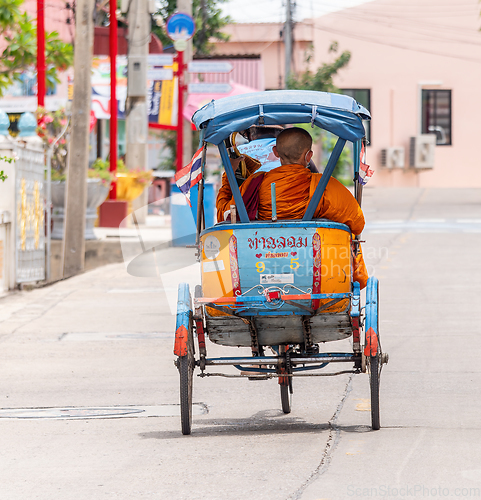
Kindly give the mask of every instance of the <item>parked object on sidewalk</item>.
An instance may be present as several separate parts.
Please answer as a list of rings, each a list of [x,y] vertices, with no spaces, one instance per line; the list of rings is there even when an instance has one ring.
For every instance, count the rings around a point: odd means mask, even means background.
[[[99,227],[110,227],[112,228],[127,227],[128,206],[128,202],[123,200],[115,200],[107,199],[99,206]]]
[[[97,178],[90,178],[86,180],[87,184],[87,204],[86,215],[85,240],[92,240],[97,239],[93,230],[97,216],[97,209],[106,199],[108,195],[110,187],[110,181],[108,184]],[[52,201],[53,207],[52,218],[53,222],[52,239],[63,239],[64,231],[65,205],[66,181],[52,181]]]
[[[119,159],[117,163],[116,181],[117,185],[116,192],[116,199],[119,200],[128,202],[128,213],[132,213],[132,201],[139,197],[143,193],[145,189],[149,187],[153,178],[153,172],[150,170],[143,170],[139,168],[129,170],[127,169],[123,160]]]
[[[171,187],[170,209],[171,215],[172,239],[172,246],[178,246],[195,245],[196,241],[197,214],[198,194],[198,189],[196,185],[191,191],[191,207],[188,206],[186,197],[181,192],[176,184],[172,182]],[[205,183],[203,193],[205,210],[204,211],[205,222],[207,227],[213,226],[215,221],[215,192],[213,183]]]
[[[205,152],[208,142],[218,146],[236,209],[236,222],[221,222],[209,227],[203,216],[203,178],[198,184],[197,226],[195,244],[201,267],[201,284],[191,291],[186,283],[179,284],[174,352],[180,377],[181,428],[183,434],[191,434],[192,415],[193,373],[199,367],[201,376],[246,377],[253,379],[278,378],[282,412],[290,414],[294,376],[327,376],[369,372],[372,430],[380,429],[379,383],[382,366],[389,358],[381,349],[378,312],[379,296],[377,278],[371,277],[367,282],[365,308],[361,303],[360,284],[356,279],[354,262],[359,254],[360,234],[354,237],[348,224],[314,217],[346,141],[353,142],[354,186],[356,202],[361,205],[363,182],[361,172],[365,139],[363,120],[371,119],[369,112],[349,96],[309,91],[271,91],[219,99],[205,106],[193,115],[193,122],[200,131]],[[277,219],[274,215],[268,220],[250,220],[225,143],[230,134],[254,125],[289,125],[309,123],[335,134],[338,139],[322,176],[311,193],[302,219]],[[208,358],[206,338],[220,346],[251,347],[252,356]],[[346,339],[352,337],[352,352],[321,352],[318,344]],[[232,366],[240,371],[238,375],[210,370],[222,366]],[[349,363],[349,370],[328,371],[333,363]],[[301,150],[305,162],[291,167],[306,168],[310,151]],[[276,197],[278,217],[282,200],[279,188]],[[198,338],[198,347],[194,348],[194,337]],[[203,154],[202,173],[206,164]]]
[[[130,207],[132,201],[140,196],[145,189],[150,185],[152,178],[152,171],[141,171],[135,172],[129,171],[131,172],[117,172],[117,199],[127,201]],[[129,208],[129,212],[131,212],[131,208]]]

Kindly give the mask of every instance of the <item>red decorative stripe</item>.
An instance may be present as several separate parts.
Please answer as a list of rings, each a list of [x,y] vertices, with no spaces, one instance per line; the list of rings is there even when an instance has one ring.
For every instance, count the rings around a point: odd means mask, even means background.
[[[313,236],[312,242],[313,254],[313,281],[312,294],[321,294],[321,239],[319,234],[316,231]],[[313,310],[317,310],[319,308],[320,300],[318,299],[314,299],[311,306]]]
[[[378,351],[378,338],[376,333],[372,327],[367,330],[366,335],[366,345],[364,351],[365,356],[369,357],[370,356],[376,356]]]
[[[229,248],[230,266],[232,285],[233,292],[235,297],[241,294],[240,280],[239,273],[238,265],[237,248],[237,241],[236,236],[232,235],[229,240]]]
[[[289,384],[289,377],[278,377],[278,383],[279,385],[288,386]],[[281,368],[280,371],[281,374],[287,374],[287,370],[285,368]]]
[[[183,324],[177,328],[175,335],[174,354],[178,356],[187,356],[187,345],[188,333],[186,328]]]

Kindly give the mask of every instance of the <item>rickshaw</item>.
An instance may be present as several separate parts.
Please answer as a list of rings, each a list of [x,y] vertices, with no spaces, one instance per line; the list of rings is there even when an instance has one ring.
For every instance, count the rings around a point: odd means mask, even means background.
[[[361,205],[363,182],[360,159],[366,141],[363,120],[371,119],[368,111],[349,96],[321,92],[285,90],[261,92],[228,97],[210,102],[194,114],[193,122],[199,131],[203,146],[202,167],[204,172],[207,143],[217,145],[235,202],[231,209],[231,221],[218,221],[213,227],[203,227],[203,178],[198,182],[196,255],[201,264],[201,283],[192,292],[186,283],[179,284],[174,352],[180,377],[181,430],[184,435],[191,434],[193,374],[199,368],[199,377],[215,376],[260,378],[264,379],[277,377],[280,390],[281,408],[284,413],[290,413],[294,376],[327,376],[369,372],[372,430],[380,429],[379,388],[381,368],[389,359],[382,351],[379,336],[379,289],[377,277],[368,277],[365,306],[361,305],[360,285],[352,279],[353,258],[359,247],[359,235],[353,236],[347,225],[324,219],[312,219],[346,142],[352,142],[354,171],[354,196]],[[302,220],[277,220],[275,187],[272,191],[272,220],[249,220],[230,159],[227,141],[232,134],[256,125],[292,125],[305,123],[325,129],[338,138]],[[251,347],[252,356],[207,357],[207,339],[220,346]],[[351,338],[351,352],[320,352],[319,344]],[[348,363],[349,369],[334,371],[322,370],[338,363]],[[235,367],[239,372],[231,373],[211,372],[223,366]]]

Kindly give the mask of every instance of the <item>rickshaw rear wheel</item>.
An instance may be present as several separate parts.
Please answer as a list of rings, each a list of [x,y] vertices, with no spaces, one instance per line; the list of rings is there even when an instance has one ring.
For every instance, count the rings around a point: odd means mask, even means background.
[[[379,355],[375,356],[370,356],[370,370],[369,374],[370,380],[371,406],[371,410],[372,430],[380,430],[380,409],[379,386],[379,378],[380,380],[379,371],[380,366],[379,361]]]
[[[180,357],[178,366],[180,375],[180,398],[181,420],[182,435],[188,435],[191,433],[192,417],[192,399],[193,385],[194,357],[188,354],[189,355]]]
[[[382,353],[379,332],[379,283],[376,277],[372,277],[368,279],[366,298],[366,330],[372,328],[376,337],[376,343],[377,345],[376,354],[368,357],[369,376],[370,382],[371,408],[371,422],[373,430],[380,430],[380,393],[379,389],[380,383],[381,359]]]
[[[279,381],[281,400],[281,404],[283,413],[288,414],[291,412],[292,395],[293,391],[292,384],[292,377],[279,377]],[[286,352],[286,346],[280,346],[279,350],[279,354],[285,356],[285,368],[281,368],[281,373],[285,373],[289,374],[293,372],[292,371],[290,361],[289,351]]]
[[[283,413],[288,414],[291,412],[291,408],[292,396],[290,389],[289,385],[280,385],[281,400],[282,408]]]
[[[187,332],[187,354],[178,357],[177,362],[180,378],[180,400],[181,428],[183,436],[191,434],[192,418],[192,405],[193,383],[193,375],[195,364],[193,330],[193,315],[191,305],[191,300],[188,286],[184,283],[179,286],[179,305],[182,300],[187,301],[190,306],[188,313],[188,321],[184,314],[182,322],[186,328]],[[178,315],[180,309],[178,304]]]

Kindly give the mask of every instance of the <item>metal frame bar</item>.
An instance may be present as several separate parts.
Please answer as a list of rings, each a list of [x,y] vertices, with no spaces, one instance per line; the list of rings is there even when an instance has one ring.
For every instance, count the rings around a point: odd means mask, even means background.
[[[205,168],[206,158],[207,143],[203,142],[204,150],[203,150],[201,162],[202,176],[198,184],[198,189],[197,212],[197,224],[196,245],[199,250],[200,235],[204,227],[204,208],[203,204],[204,184],[204,172]],[[200,250],[198,253],[198,259],[201,260]]]
[[[237,302],[245,304],[247,302],[267,302],[267,298],[263,295],[257,296],[244,296],[230,297],[208,298],[195,298],[194,301],[197,304],[202,304],[206,305],[215,304],[236,304]],[[338,299],[345,299],[353,297],[351,293],[333,293],[329,294],[300,294],[296,295],[286,294],[281,294],[280,300],[285,301],[289,300],[291,301],[295,300]]]
[[[255,357],[236,357],[214,358],[206,358],[205,362],[206,366],[217,366],[240,365],[267,365],[265,364],[277,365],[282,358],[277,356],[257,356]],[[314,364],[336,362],[354,362],[357,357],[351,353],[323,353],[297,357],[292,355],[291,356],[291,362],[294,364]]]
[[[227,378],[244,378],[248,377],[255,378],[261,380],[277,377],[328,377],[346,374],[357,374],[361,372],[356,369],[353,370],[344,370],[336,372],[318,373],[291,373],[287,374],[267,373],[263,373],[257,377],[253,374],[252,375],[246,374],[236,374],[214,373],[208,373],[203,372],[197,375],[202,378],[207,377],[211,377],[215,376]]]
[[[331,154],[325,169],[307,208],[302,220],[307,221],[312,219],[324,193],[326,187],[331,177],[346,142],[346,140],[339,137]]]

